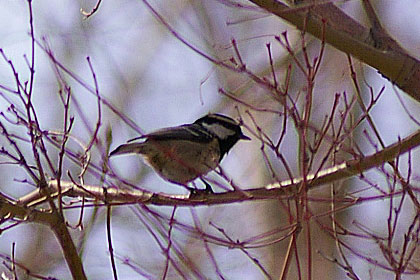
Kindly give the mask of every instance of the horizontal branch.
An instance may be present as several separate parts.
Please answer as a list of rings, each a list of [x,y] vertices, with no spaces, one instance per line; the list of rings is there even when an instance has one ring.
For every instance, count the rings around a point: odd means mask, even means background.
[[[159,205],[195,206],[202,205],[214,205],[256,200],[261,200],[285,198],[293,196],[304,182],[302,178],[298,178],[293,180],[287,180],[262,187],[251,189],[230,191],[211,194],[199,193],[195,195],[173,195],[136,190],[132,190],[120,189],[116,187],[106,187],[87,185],[78,185],[71,182],[63,181],[60,182],[63,196],[76,197],[87,197],[97,199],[106,203],[121,204],[130,204],[137,203]],[[372,155],[357,159],[347,161],[343,163],[317,173],[308,175],[306,179],[306,186],[308,190],[327,184],[353,176],[361,174],[370,169],[384,164],[392,160],[402,154],[420,145],[420,131],[417,132]],[[45,201],[45,197],[36,190],[19,199],[17,204],[29,207]],[[57,180],[51,180],[48,184],[48,189],[52,193],[58,194]]]

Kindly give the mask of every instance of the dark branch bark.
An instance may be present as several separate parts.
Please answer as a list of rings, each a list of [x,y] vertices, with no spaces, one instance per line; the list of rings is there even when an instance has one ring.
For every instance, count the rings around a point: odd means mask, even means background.
[[[378,29],[365,27],[354,20],[334,5],[329,3],[320,5],[313,4],[295,8],[291,8],[275,0],[249,0],[269,12],[285,20],[298,28],[307,32],[321,40],[325,35],[325,41],[335,48],[353,56],[376,69],[389,80],[394,83],[402,90],[418,101],[420,101],[420,62],[409,54],[401,47],[397,44],[395,40],[385,33],[378,34]]]

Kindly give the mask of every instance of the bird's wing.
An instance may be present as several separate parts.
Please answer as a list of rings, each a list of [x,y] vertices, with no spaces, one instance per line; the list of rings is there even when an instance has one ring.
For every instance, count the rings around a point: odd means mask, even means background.
[[[162,141],[167,140],[186,140],[196,142],[212,142],[213,136],[209,131],[203,130],[201,126],[196,124],[188,124],[176,127],[164,128],[143,136],[140,138],[144,138],[148,140]]]
[[[110,156],[122,154],[133,153],[138,153],[142,154],[145,146],[145,142],[150,141],[186,140],[189,141],[203,143],[208,143],[212,141],[214,137],[211,133],[207,131],[197,124],[188,124],[183,126],[164,128],[156,131],[145,135],[128,140],[128,143],[121,145],[116,149],[110,153]],[[133,142],[141,139],[146,140],[141,142]]]

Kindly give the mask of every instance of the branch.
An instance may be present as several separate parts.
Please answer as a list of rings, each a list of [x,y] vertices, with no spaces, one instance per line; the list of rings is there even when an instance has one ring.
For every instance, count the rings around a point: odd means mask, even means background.
[[[418,101],[420,101],[420,62],[411,56],[384,32],[380,32],[380,36],[378,36],[378,24],[371,29],[363,26],[354,20],[334,5],[330,3],[324,4],[302,5],[302,7],[292,8],[275,0],[249,0],[269,12],[285,20],[294,25],[299,29],[311,34],[319,39],[323,39],[323,35],[325,35],[324,40],[334,47],[357,58],[376,69],[393,83],[394,83],[402,90]],[[367,9],[370,19],[372,16],[372,9]]]
[[[17,204],[4,198],[0,197],[0,220],[7,219],[18,219],[27,222],[34,222],[46,225],[50,227],[54,231],[55,235],[59,242],[68,266],[74,279],[87,279],[83,269],[82,263],[67,227],[62,217],[59,213],[42,211],[25,207]]]
[[[90,197],[107,203],[118,204],[132,204],[137,203],[170,206],[192,206],[225,204],[245,201],[275,199],[291,197],[295,195],[304,180],[307,185],[308,190],[314,189],[320,186],[360,174],[372,168],[379,166],[420,145],[420,131],[417,132],[403,139],[372,155],[365,157],[351,160],[321,171],[316,174],[309,174],[306,179],[300,178],[273,183],[260,188],[230,191],[221,193],[191,195],[175,195],[161,194],[144,191],[129,189],[119,189],[116,187],[104,187],[88,185],[78,185],[72,182],[61,181],[61,191],[63,196],[76,197]],[[38,189],[26,195],[18,200],[18,204],[30,207],[46,201],[46,199]],[[48,182],[48,191],[57,194],[58,190],[58,185],[56,180],[52,180]]]

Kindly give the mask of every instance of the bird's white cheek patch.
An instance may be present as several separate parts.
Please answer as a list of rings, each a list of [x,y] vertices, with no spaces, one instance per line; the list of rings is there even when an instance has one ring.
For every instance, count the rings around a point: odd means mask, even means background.
[[[225,139],[235,134],[235,131],[234,131],[223,126],[215,123],[213,124],[209,124],[203,123],[202,125],[207,129],[215,134],[221,139]]]

